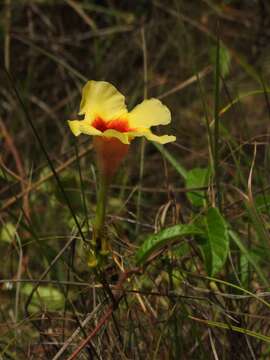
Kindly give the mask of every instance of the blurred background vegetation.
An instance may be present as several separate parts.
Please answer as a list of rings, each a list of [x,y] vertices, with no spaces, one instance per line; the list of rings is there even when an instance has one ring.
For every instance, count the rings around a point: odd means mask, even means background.
[[[1,73],[0,126],[0,359],[270,359],[269,274],[270,243],[269,239],[270,209],[269,180],[270,176],[269,121],[270,114],[269,77],[270,4],[268,0],[140,0],[136,1],[112,0],[1,0],[0,9]],[[147,96],[160,98],[172,111],[172,125],[158,131],[177,135],[177,141],[163,147],[137,140],[132,143],[128,156],[112,185],[107,220],[113,253],[103,270],[95,272],[87,267],[87,242],[91,237],[91,220],[95,211],[96,195],[96,171],[90,137],[74,138],[67,127],[67,120],[77,117],[83,84],[89,79],[110,81],[125,95],[130,108]],[[69,202],[81,227],[82,235],[78,230],[69,208]],[[31,127],[31,121],[41,141],[41,145]],[[86,338],[86,343],[77,351]]]

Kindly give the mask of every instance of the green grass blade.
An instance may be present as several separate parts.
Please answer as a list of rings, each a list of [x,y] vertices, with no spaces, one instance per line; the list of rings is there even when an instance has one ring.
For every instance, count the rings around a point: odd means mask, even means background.
[[[216,45],[216,52],[215,75],[215,80],[214,105],[215,103],[214,110],[214,163],[215,179],[216,189],[217,203],[220,210],[221,208],[221,199],[220,178],[219,155],[219,141],[220,137],[219,130],[219,118],[220,96],[220,41],[218,37]]]
[[[257,338],[259,340],[264,341],[270,343],[270,337],[256,332],[254,331],[243,328],[236,326],[227,324],[220,322],[213,321],[201,319],[191,316],[189,316],[190,319],[203,323],[211,327],[217,327],[223,329],[230,330],[228,331],[233,331],[247,335],[253,337]]]
[[[251,256],[248,250],[242,242],[238,236],[234,231],[230,230],[229,231],[229,235],[232,240],[233,240],[240,250],[245,256],[246,257],[250,264],[254,269],[264,285],[268,287],[269,286],[269,282],[261,270],[255,259]]]
[[[183,179],[186,179],[187,175],[187,171],[186,170],[175,158],[165,147],[157,143],[153,143],[153,144],[160,152],[165,158],[173,167],[180,175]]]
[[[66,193],[59,177],[56,171],[48,153],[39,134],[22,99],[19,94],[12,77],[10,73],[5,69],[8,78],[13,90],[20,105],[24,113],[25,117],[33,132],[35,137],[36,138],[41,149],[44,155],[53,174],[57,184],[68,207],[72,217],[78,229],[80,235],[83,240],[85,240],[85,238],[80,225]]]

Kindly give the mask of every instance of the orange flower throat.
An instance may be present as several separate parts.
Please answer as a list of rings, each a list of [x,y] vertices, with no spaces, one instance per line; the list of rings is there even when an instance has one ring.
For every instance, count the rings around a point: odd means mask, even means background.
[[[93,122],[91,125],[98,130],[102,132],[104,132],[107,130],[112,129],[122,133],[128,132],[134,130],[130,128],[127,120],[125,119],[117,119],[106,122],[102,118],[98,117],[93,121]]]

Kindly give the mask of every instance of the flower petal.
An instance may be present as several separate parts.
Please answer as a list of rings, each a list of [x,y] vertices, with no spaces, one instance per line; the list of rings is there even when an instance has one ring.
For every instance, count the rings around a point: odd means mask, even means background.
[[[109,129],[102,133],[102,137],[103,136],[110,138],[116,138],[122,142],[124,144],[128,144],[130,143],[128,133],[122,133],[118,131],[113,129]]]
[[[82,91],[82,98],[80,106],[80,115],[85,114],[85,119],[92,121],[97,117],[101,117],[104,121],[108,121],[119,118],[127,113],[127,109],[125,103],[125,97],[111,84],[107,82],[103,81],[96,81],[92,80],[87,82]]]
[[[141,103],[136,106],[128,115],[129,123],[131,128],[149,128],[152,126],[169,124],[171,120],[171,115],[170,110],[157,99],[152,98],[152,99],[145,100]]]
[[[152,141],[162,144],[171,143],[169,142],[174,142],[176,139],[176,137],[172,135],[162,135],[160,136],[153,134],[150,130],[146,132],[144,136],[149,140]]]
[[[98,135],[102,134],[101,131],[98,130],[91,126],[89,120],[69,120],[68,123],[71,130],[75,136],[77,136],[81,134],[92,135]]]
[[[151,130],[147,129],[145,129],[141,131],[136,131],[128,132],[127,134],[129,137],[131,139],[135,137],[140,137],[144,136],[147,139],[151,141],[157,142],[161,144],[164,144],[175,141],[176,139],[176,137],[171,135],[163,135],[159,136],[152,133]]]

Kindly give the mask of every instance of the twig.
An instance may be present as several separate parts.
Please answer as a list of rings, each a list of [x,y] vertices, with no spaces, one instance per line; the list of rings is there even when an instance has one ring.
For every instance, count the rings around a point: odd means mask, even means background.
[[[128,278],[133,274],[137,273],[141,273],[141,269],[139,268],[135,268],[128,271],[121,273],[120,278],[115,288],[116,292],[114,294],[115,296],[114,303],[109,306],[106,312],[103,316],[99,321],[97,325],[93,330],[87,337],[87,338],[82,341],[78,347],[71,355],[67,360],[72,360],[76,359],[79,354],[83,349],[99,331],[102,327],[108,320],[113,314],[113,312],[117,309],[122,298],[124,294],[124,290],[122,289],[123,285]],[[119,290],[122,290],[120,294],[118,294]]]
[[[198,77],[200,79],[204,77],[212,72],[212,66],[207,66],[197,74],[196,74],[192,76],[186,80],[177,85],[171,89],[158,96],[159,99],[162,99],[177,92],[182,90],[193,83],[197,81],[198,81]]]
[[[140,160],[139,181],[138,194],[136,208],[136,221],[137,219],[136,225],[135,232],[138,236],[140,224],[141,207],[142,193],[141,188],[143,180],[144,172],[144,159],[146,143],[144,138],[141,139],[140,150]],[[143,57],[143,63],[144,85],[144,100],[148,99],[147,98],[148,77],[147,66],[147,47],[145,35],[145,29],[146,28],[142,27],[141,32],[142,47]]]
[[[57,360],[61,356],[71,343],[73,340],[79,333],[81,329],[81,327],[84,327],[87,325],[87,324],[94,316],[99,310],[102,304],[100,303],[84,320],[81,324],[81,326],[76,329],[72,334],[66,341],[64,345],[62,347],[53,358],[52,360]]]
[[[73,235],[70,239],[61,250],[55,257],[51,262],[48,268],[44,271],[40,277],[38,282],[37,283],[33,288],[26,302],[25,306],[25,310],[28,316],[28,307],[31,302],[32,298],[34,294],[38,288],[40,284],[41,280],[43,280],[47,275],[56,262],[57,262],[66,250],[72,243],[76,238],[76,234],[74,237]]]
[[[15,196],[11,197],[0,209],[0,213],[4,211],[15,203],[29,192],[35,190],[40,187],[43,183],[54,177],[54,175],[52,171],[51,173],[50,173],[31,185],[27,190],[24,190],[20,193]],[[59,174],[59,173],[66,169],[66,168],[77,160],[77,156],[73,156],[54,170]],[[82,156],[86,155],[92,148],[92,145],[90,145],[90,146],[80,152],[79,151],[78,158],[84,157]]]
[[[5,3],[5,15],[4,13],[5,29],[4,48],[4,62],[5,66],[9,71],[10,67],[10,35],[11,15],[11,0],[6,0]]]
[[[82,8],[82,6],[75,1],[71,0],[66,0],[66,1],[71,8],[84,20],[87,25],[94,30],[97,30],[97,27],[95,23],[85,12]]]
[[[21,180],[20,182],[23,195],[20,197],[23,197],[23,209],[28,219],[30,219],[30,209],[28,195],[29,191],[29,187],[28,184],[26,184],[24,180],[26,176],[25,173],[22,160],[16,147],[14,143],[13,139],[3,121],[0,118],[0,129],[5,139],[7,145],[10,151],[10,152],[14,158],[15,164]],[[17,199],[17,196],[13,198]]]

